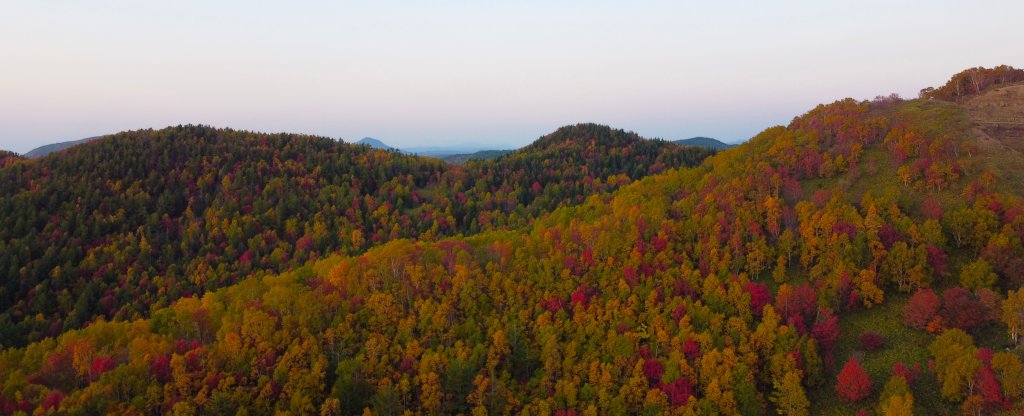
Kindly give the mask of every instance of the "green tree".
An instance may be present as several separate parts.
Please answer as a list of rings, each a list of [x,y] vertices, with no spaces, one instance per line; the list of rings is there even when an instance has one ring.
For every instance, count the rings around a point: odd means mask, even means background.
[[[998,277],[993,271],[989,263],[980,258],[962,267],[959,277],[962,286],[969,289],[982,288],[991,288],[996,282]]]

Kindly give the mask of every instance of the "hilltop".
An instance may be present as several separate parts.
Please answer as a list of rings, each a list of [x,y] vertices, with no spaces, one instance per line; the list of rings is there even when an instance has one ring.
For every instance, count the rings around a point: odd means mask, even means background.
[[[594,179],[605,179],[616,170],[632,180],[661,172],[670,168],[691,164],[715,153],[709,149],[691,148],[682,148],[664,140],[644,138],[635,133],[591,123],[583,123],[562,127],[526,146],[496,160],[498,165],[513,166],[513,170],[523,169],[535,171],[543,180],[541,184],[551,183],[555,185],[563,185],[550,180],[556,176],[568,173],[575,179],[582,180],[589,176]],[[571,182],[575,187],[577,182]]]
[[[925,88],[920,91],[920,97],[926,99],[936,99],[955,102],[961,102],[983,93],[993,86],[1024,81],[1024,69],[1019,69],[1004,65],[1000,65],[993,68],[976,67],[965,70],[953,75],[947,83],[937,88],[931,87]]]

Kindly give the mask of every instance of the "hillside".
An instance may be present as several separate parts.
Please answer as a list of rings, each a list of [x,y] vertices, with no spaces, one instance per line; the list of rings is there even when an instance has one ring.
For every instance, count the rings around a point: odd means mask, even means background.
[[[55,143],[42,146],[35,148],[24,154],[24,157],[33,159],[36,158],[40,158],[49,154],[67,149],[77,145],[85,143],[99,139],[102,136],[97,136],[78,140]]]
[[[1024,83],[1009,86],[994,88],[987,92],[967,100],[964,105],[971,119],[973,133],[978,137],[979,145],[993,158],[993,171],[997,176],[999,184],[1006,189],[1021,189],[1024,184]]]
[[[0,268],[6,276],[0,289],[0,338],[5,345],[15,345],[77,327],[97,316],[113,319],[139,318],[154,305],[161,306],[182,296],[229,284],[255,270],[283,270],[330,251],[358,252],[380,238],[411,234],[396,206],[413,201],[403,190],[425,185],[444,170],[441,163],[338,143],[328,138],[293,135],[267,135],[197,126],[181,126],[158,130],[146,130],[122,133],[70,148],[60,154],[0,169]]]
[[[575,157],[542,161],[551,149],[536,147],[505,162],[474,163],[457,169],[435,160],[340,143],[328,138],[284,134],[272,135],[197,126],[182,126],[164,129],[126,132],[66,150],[59,155],[0,169],[0,267],[6,277],[0,286],[0,345],[20,345],[69,330],[101,317],[110,320],[136,319],[177,299],[228,285],[253,272],[281,272],[331,252],[357,254],[369,247],[400,238],[434,239],[443,236],[520,227],[558,206],[582,202],[587,196],[607,192],[653,171],[699,163],[710,152],[649,145],[637,137],[607,143],[584,132],[565,131],[553,145],[562,150],[590,146],[592,160],[616,152],[631,152],[635,140],[637,152],[630,158],[614,157],[607,163]],[[619,134],[604,126],[593,130],[610,137]]]
[[[684,146],[695,146],[711,148],[717,150],[722,150],[735,146],[720,141],[716,139],[705,137],[695,137],[691,138],[674,141],[674,143]]]
[[[436,239],[397,239],[360,253],[328,255],[284,273],[256,273],[232,285],[155,309],[149,319],[95,323],[0,355],[0,409],[4,412],[235,414],[496,414],[909,414],[1018,414],[1024,407],[1024,370],[1020,332],[1024,325],[1024,201],[1021,189],[1001,186],[994,171],[1005,163],[973,133],[979,122],[968,105],[937,99],[859,101],[847,99],[816,107],[785,126],[770,127],[744,144],[718,153],[692,168],[653,168],[669,157],[655,150],[676,145],[594,125],[568,126],[496,161],[472,161],[434,185],[433,192],[482,172],[530,172],[509,183],[525,183],[573,166],[564,176],[588,175],[586,162],[609,169],[626,160],[655,162],[620,170],[648,176],[611,191],[541,215],[524,227]]]

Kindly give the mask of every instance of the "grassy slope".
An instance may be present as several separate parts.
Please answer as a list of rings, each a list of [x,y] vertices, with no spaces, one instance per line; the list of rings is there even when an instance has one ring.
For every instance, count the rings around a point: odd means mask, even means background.
[[[916,414],[953,415],[960,413],[959,403],[952,403],[941,398],[939,385],[933,372],[928,371],[929,352],[928,347],[935,337],[931,334],[908,327],[902,323],[903,308],[909,296],[888,288],[885,303],[874,308],[840,314],[841,335],[838,341],[834,367],[827,372],[823,385],[807,392],[812,404],[812,414],[833,415],[850,415],[861,409],[876,411],[879,395],[890,375],[893,364],[901,362],[909,366],[920,362],[922,374],[911,388],[914,396]],[[894,164],[888,151],[883,148],[865,149],[857,173],[836,179],[810,181],[804,184],[808,194],[820,189],[843,189],[849,201],[856,203],[867,193],[896,200],[904,212],[916,213],[926,198],[931,197],[949,210],[965,206],[959,191],[967,184],[966,179],[940,192],[921,192],[910,189],[899,182]],[[912,101],[903,104],[899,111],[909,113],[925,113],[929,119],[943,122],[918,126],[922,128],[949,128],[960,140],[977,142],[978,138],[968,126],[968,117],[963,108],[949,103],[930,101]],[[873,395],[854,406],[842,402],[834,390],[836,375],[850,357],[857,357],[869,374],[873,383]],[[973,334],[977,346],[1001,349],[1010,344],[1009,336],[997,326],[991,326]],[[867,331],[877,332],[886,339],[886,346],[879,351],[865,352],[860,350],[859,335]],[[986,168],[999,173],[1006,160],[982,147],[982,155],[974,155],[981,163],[975,169]],[[951,275],[945,278],[936,277],[933,288],[937,291],[956,285],[957,270],[951,270]],[[950,259],[950,264],[963,264],[967,254],[954,252]]]
[[[933,337],[928,333],[907,327],[902,322],[902,311],[908,295],[889,298],[881,305],[871,309],[852,312],[841,315],[841,334],[835,354],[835,368],[829,373],[823,386],[809,392],[809,396],[816,414],[831,415],[850,415],[861,409],[875,407],[880,393],[891,373],[892,365],[900,361],[910,367],[920,362],[923,374],[912,388],[917,414],[957,414],[959,409],[940,398],[939,387],[933,373],[927,372],[927,363],[930,358],[927,348]],[[855,405],[846,404],[840,400],[834,390],[836,373],[850,357],[857,357],[872,379],[874,396]],[[883,349],[872,352],[859,351],[859,334],[871,330],[885,337],[887,343]]]

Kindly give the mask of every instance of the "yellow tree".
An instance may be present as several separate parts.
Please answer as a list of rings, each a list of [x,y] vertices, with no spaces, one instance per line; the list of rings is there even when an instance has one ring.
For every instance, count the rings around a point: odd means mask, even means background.
[[[880,406],[880,413],[884,416],[913,416],[914,403],[912,393],[907,393],[903,395],[894,396]]]
[[[885,384],[879,402],[879,412],[885,416],[894,416],[913,415],[913,397],[905,378],[901,376],[895,375]]]
[[[772,400],[776,405],[778,413],[783,416],[805,416],[809,414],[808,410],[810,403],[801,384],[798,370],[793,369],[786,372],[782,379],[773,382],[775,390],[772,395]]]
[[[944,332],[929,346],[929,350],[934,359],[936,373],[941,384],[941,392],[944,397],[951,400],[958,400],[963,399],[965,390],[973,390],[974,374],[982,364],[976,356],[976,350],[972,337],[959,329],[952,329]]]
[[[1002,303],[1002,320],[1007,326],[1010,336],[1015,343],[1019,342],[1021,330],[1024,330],[1024,289],[1019,289],[1015,291],[1009,291],[1006,299]]]
[[[991,362],[992,369],[995,373],[1000,384],[1003,388],[1003,392],[1009,399],[1014,400],[1019,399],[1024,393],[1024,368],[1019,357],[1015,354],[1011,352],[998,352],[993,355]]]

